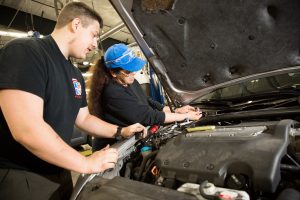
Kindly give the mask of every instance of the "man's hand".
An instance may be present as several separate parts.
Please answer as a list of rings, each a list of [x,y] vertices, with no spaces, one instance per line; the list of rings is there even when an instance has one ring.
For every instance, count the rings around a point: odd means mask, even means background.
[[[114,168],[116,166],[118,157],[118,153],[116,149],[108,147],[110,146],[108,144],[107,146],[99,151],[94,152],[93,154],[88,157],[86,157],[87,163],[86,161],[87,166],[86,164],[87,173],[97,173],[102,172],[108,169]]]
[[[125,138],[127,138],[133,135],[138,132],[143,132],[143,137],[144,139],[147,135],[147,131],[146,128],[142,125],[138,123],[122,128],[121,133],[121,135]]]
[[[198,111],[200,110],[198,109],[196,109],[196,108],[189,105],[188,105],[178,108],[175,109],[175,113],[179,113],[182,114],[187,113],[191,111],[195,111],[193,112]]]

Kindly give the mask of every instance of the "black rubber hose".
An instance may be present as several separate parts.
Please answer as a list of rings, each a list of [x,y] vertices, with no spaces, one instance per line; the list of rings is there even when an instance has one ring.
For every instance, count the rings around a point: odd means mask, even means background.
[[[282,170],[294,171],[294,172],[298,171],[296,172],[300,171],[300,167],[293,165],[281,164],[280,167]]]
[[[146,177],[146,174],[150,171],[151,167],[151,165],[152,167],[155,162],[154,159],[148,166],[145,170],[144,177],[143,175],[141,181],[144,182]]]
[[[140,168],[138,175],[137,180],[140,180],[146,164],[149,159],[156,155],[158,151],[154,151],[152,152],[148,155],[144,157],[142,162]]]

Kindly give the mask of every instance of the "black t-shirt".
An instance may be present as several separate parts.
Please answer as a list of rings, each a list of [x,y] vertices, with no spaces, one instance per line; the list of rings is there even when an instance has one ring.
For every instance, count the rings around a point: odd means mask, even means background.
[[[65,58],[54,40],[51,36],[47,36],[41,39],[31,38],[21,39],[17,39],[10,42],[0,50],[0,89],[16,89],[28,92],[38,96],[43,99],[44,107],[43,118],[66,143],[70,143],[74,125],[79,109],[87,106],[85,90],[84,80],[79,70],[73,66],[71,62]],[[20,144],[15,141],[12,136],[1,110],[0,111],[0,168],[9,168],[22,169],[40,173],[55,173],[61,170],[60,168],[50,164],[38,158]]]
[[[125,87],[119,84],[112,80],[110,80],[104,89],[103,94],[104,112],[103,116],[105,120],[111,123],[116,124],[121,126],[125,126],[130,125],[134,123],[140,123],[146,126],[156,124],[163,124],[165,120],[165,114],[162,110],[164,106],[157,102],[150,99],[146,96],[138,82],[136,80],[129,87]]]

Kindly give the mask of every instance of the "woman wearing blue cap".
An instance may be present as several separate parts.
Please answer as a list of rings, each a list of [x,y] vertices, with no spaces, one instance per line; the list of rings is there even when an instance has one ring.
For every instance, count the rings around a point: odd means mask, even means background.
[[[146,62],[136,56],[132,49],[131,49],[124,44],[116,44],[107,49],[103,59],[99,60],[94,69],[90,84],[89,103],[89,108],[91,113],[109,122],[122,126],[138,122],[146,126],[151,125],[168,123],[176,121],[181,121],[187,118],[191,120],[197,120],[201,118],[201,113],[191,106],[186,106],[176,109],[176,113],[172,113],[169,108],[147,97],[146,96],[138,82],[134,79],[135,72],[143,68]]]

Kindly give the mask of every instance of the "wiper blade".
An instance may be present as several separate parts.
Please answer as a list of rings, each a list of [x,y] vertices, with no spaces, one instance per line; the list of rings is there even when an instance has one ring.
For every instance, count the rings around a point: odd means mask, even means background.
[[[201,107],[202,106],[212,107],[215,109],[222,110],[222,112],[230,112],[247,110],[279,107],[293,103],[297,105],[300,104],[300,90],[288,88],[278,90],[274,91],[270,91],[262,93],[258,93],[250,95],[231,98],[221,99],[203,99],[196,104]]]
[[[272,99],[276,98],[277,99],[281,98],[296,97],[300,96],[300,90],[296,89],[297,90],[285,89],[280,89],[280,90],[257,93],[245,96],[241,96],[228,98],[212,99],[203,99],[198,103],[203,104],[219,104],[228,105],[233,104],[236,102],[242,102],[254,100],[259,100]]]
[[[234,104],[230,107],[233,109],[243,110],[248,109],[252,107],[255,108],[262,107],[273,108],[280,107],[286,105],[290,103],[296,102],[298,101],[298,97],[287,98],[283,99],[278,99],[277,97],[275,100],[273,96],[273,100],[270,98],[268,98],[260,100],[249,101],[241,103],[235,104]]]
[[[213,107],[219,109],[217,110],[222,110],[222,112],[230,112],[248,110],[258,109],[271,108],[276,108],[288,105],[288,104],[292,104],[299,105],[300,103],[300,98],[299,96],[295,97],[285,97],[271,96],[273,95],[267,96],[265,94],[264,98],[256,99],[252,97],[253,98],[245,98],[232,101],[219,101],[215,100],[211,101],[203,101],[198,104],[201,108],[201,105]]]
[[[228,107],[232,105],[232,102],[228,100],[211,99],[203,99],[205,100],[201,100],[200,102],[197,102],[197,105],[207,105],[218,106],[216,107],[220,106],[223,106]]]

